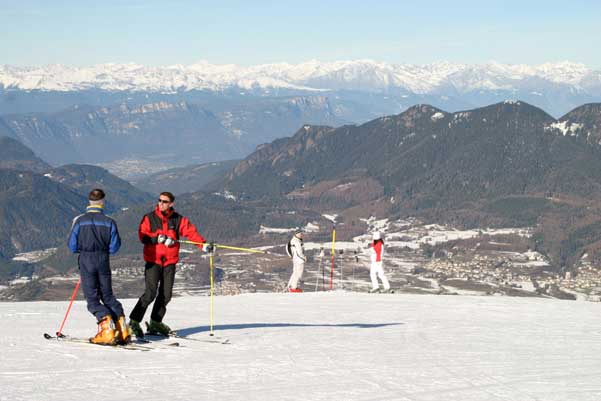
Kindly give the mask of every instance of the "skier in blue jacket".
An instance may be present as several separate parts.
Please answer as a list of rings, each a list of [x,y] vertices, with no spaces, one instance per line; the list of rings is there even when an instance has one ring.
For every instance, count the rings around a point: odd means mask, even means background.
[[[98,322],[98,333],[89,341],[96,344],[109,345],[117,343],[128,343],[131,338],[130,330],[126,324],[122,305],[113,294],[109,255],[115,254],[119,250],[121,243],[117,226],[114,220],[104,214],[104,203],[105,193],[100,189],[94,189],[88,194],[89,204],[84,214],[77,216],[74,220],[69,238],[68,245],[71,251],[79,254],[78,260],[81,284],[87,303],[87,308],[96,318]]]

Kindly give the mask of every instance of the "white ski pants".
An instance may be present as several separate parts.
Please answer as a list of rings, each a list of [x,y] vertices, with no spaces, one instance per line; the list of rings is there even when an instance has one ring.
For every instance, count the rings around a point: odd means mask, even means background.
[[[372,284],[372,289],[378,289],[379,285],[377,280],[377,276],[379,277],[383,285],[385,290],[391,289],[389,283],[384,273],[383,267],[383,263],[381,262],[372,262],[370,270],[370,276]]]
[[[304,263],[303,261],[299,261],[293,260],[293,272],[288,283],[288,288],[294,288],[292,289],[298,288],[299,281],[303,278],[302,277],[304,269]]]

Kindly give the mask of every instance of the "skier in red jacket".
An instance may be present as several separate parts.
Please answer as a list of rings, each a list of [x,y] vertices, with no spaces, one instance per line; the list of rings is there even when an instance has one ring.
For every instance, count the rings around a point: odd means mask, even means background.
[[[185,237],[194,242],[205,243],[205,239],[198,233],[194,225],[185,217],[174,211],[173,207],[175,198],[171,192],[162,192],[159,196],[158,203],[155,209],[143,217],[139,227],[139,239],[144,244],[145,276],[145,292],[139,299],[130,315],[130,326],[136,337],[143,337],[144,333],[140,324],[148,307],[154,300],[154,304],[151,314],[148,330],[167,336],[172,330],[162,321],[166,311],[166,306],[171,300],[177,262],[179,261],[180,237]],[[196,245],[203,250],[203,245]]]
[[[379,277],[384,287],[384,292],[390,292],[390,285],[384,273],[383,266],[384,242],[380,233],[381,232],[373,232],[373,241],[370,247],[370,257],[371,259],[370,276],[372,284],[372,288],[371,293],[380,292],[377,277]]]

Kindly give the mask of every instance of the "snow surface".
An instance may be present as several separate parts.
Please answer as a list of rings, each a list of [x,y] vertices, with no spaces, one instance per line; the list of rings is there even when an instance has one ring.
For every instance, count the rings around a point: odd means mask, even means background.
[[[57,343],[43,339],[42,333],[56,331],[67,308],[68,302],[0,303],[3,332],[1,338],[0,401],[139,400],[308,400],[499,401],[597,401],[601,399],[601,348],[598,304],[535,298],[412,295],[375,295],[334,291],[298,294],[250,294],[214,298],[215,335],[230,339],[230,345],[180,340],[183,346],[178,348],[162,346],[149,352],[130,351],[84,344]],[[165,321],[186,337],[208,339],[209,297],[182,297],[172,300]],[[95,321],[79,300],[74,306],[64,331],[75,336],[89,336],[95,333]],[[131,310],[135,300],[123,301],[127,311]]]

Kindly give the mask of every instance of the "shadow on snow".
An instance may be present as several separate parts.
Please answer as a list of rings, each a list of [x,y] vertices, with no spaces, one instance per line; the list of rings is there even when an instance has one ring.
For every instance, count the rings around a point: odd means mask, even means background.
[[[401,325],[404,323],[378,323],[374,324],[356,323],[334,324],[283,323],[248,323],[242,324],[217,325],[213,326],[214,331],[217,330],[238,330],[260,328],[298,327],[330,327],[345,328],[349,327],[367,329]],[[198,326],[196,327],[185,328],[177,330],[178,335],[184,337],[195,334],[209,331],[210,330],[209,326]]]

